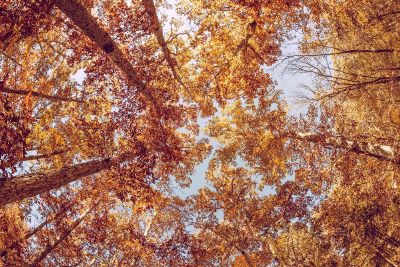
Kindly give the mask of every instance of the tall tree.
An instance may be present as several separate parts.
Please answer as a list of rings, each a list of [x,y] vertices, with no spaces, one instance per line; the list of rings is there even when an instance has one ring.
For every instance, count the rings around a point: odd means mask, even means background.
[[[316,0],[230,1],[84,0],[26,1],[6,0],[0,3],[0,203],[0,258],[3,265],[84,266],[342,266],[399,266],[398,188],[400,159],[396,84],[398,80],[398,3],[394,1],[322,1]],[[312,104],[306,114],[297,117],[289,116],[284,95],[280,92],[265,67],[280,63],[279,59],[289,62],[290,68],[317,76],[318,87],[313,88]],[[186,197],[179,188],[189,186],[195,169],[207,158],[206,184],[198,191]],[[300,45],[301,53],[281,58],[281,46],[300,31],[303,39]]]

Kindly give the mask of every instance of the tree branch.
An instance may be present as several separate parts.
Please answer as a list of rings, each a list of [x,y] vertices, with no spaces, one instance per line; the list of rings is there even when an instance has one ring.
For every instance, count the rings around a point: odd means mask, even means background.
[[[151,23],[151,29],[155,36],[161,48],[165,58],[171,71],[173,75],[173,76],[184,89],[189,93],[190,93],[188,89],[177,72],[175,66],[177,65],[176,60],[172,57],[167,44],[163,35],[163,31],[158,18],[156,9],[153,0],[143,0],[142,2],[148,15],[149,15]]]
[[[50,218],[48,218],[43,222],[35,228],[30,231],[21,238],[15,241],[8,246],[0,252],[0,257],[2,257],[6,255],[9,249],[10,250],[11,250],[16,247],[18,243],[21,243],[28,239],[42,229],[51,222],[56,220],[62,216],[67,212],[71,205],[70,202],[69,204],[63,207],[62,207],[60,211],[56,213],[56,215]]]
[[[85,211],[80,217],[80,218],[75,221],[71,226],[71,227],[62,233],[59,238],[57,238],[55,242],[52,244],[46,247],[46,249],[37,257],[35,259],[29,266],[33,267],[38,266],[39,263],[44,259],[59,245],[72,233],[72,231],[76,229],[89,213],[93,211],[97,206],[98,206],[99,202],[98,200],[93,206]]]
[[[22,90],[6,88],[7,87],[0,87],[0,92],[12,94],[25,95],[32,95],[32,96],[46,99],[54,101],[57,101],[62,102],[60,101],[73,102],[81,103],[85,102],[82,100],[66,97],[58,96],[48,95],[41,93],[33,91]]]
[[[400,158],[397,151],[392,147],[387,145],[377,144],[360,141],[356,141],[350,140],[342,136],[334,136],[319,134],[312,133],[294,132],[289,132],[283,135],[293,139],[306,141],[320,144],[328,148],[337,148],[342,149],[359,154],[364,155],[378,159],[384,161],[390,162],[400,166]]]

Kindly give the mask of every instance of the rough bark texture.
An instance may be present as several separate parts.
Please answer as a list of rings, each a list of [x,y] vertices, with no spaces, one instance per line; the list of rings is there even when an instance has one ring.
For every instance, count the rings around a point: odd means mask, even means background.
[[[154,104],[156,103],[150,92],[142,80],[138,77],[134,67],[105,30],[97,23],[95,19],[90,13],[82,4],[75,0],[55,0],[54,4],[70,19],[84,32],[86,36],[105,52],[108,56],[126,76],[129,85],[137,88],[138,92],[142,94],[150,101]]]
[[[118,158],[113,159],[108,159],[96,160],[65,167],[56,171],[43,172],[18,176],[11,179],[3,181],[0,186],[0,206],[45,192],[54,189],[61,187],[71,182],[96,173],[116,165],[124,159]]]
[[[291,132],[286,135],[290,138],[301,140],[305,140],[311,142],[320,144],[325,147],[336,148],[342,149],[356,153],[372,157],[381,160],[394,163],[395,164],[400,165],[400,158],[399,154],[393,147],[386,145],[369,143],[367,142],[350,140],[341,136],[334,136],[317,134],[311,133]]]
[[[58,96],[48,95],[41,93],[32,91],[22,90],[12,89],[4,87],[0,87],[0,92],[8,93],[13,94],[23,95],[27,95],[31,94],[32,96],[47,99],[52,101],[56,101],[75,102],[80,103],[84,102],[84,101],[77,99],[66,97]]]

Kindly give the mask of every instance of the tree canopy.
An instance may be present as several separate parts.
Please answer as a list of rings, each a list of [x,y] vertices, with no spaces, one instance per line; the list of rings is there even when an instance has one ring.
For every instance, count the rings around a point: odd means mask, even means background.
[[[400,92],[398,88],[400,77],[400,3],[395,0],[270,0],[166,0],[2,0],[0,4],[0,266],[360,266],[400,266]],[[309,80],[303,87],[281,88],[270,71],[279,71],[287,80],[300,73]],[[288,98],[288,91],[297,94],[296,103]],[[198,190],[191,188],[192,181],[202,184]],[[296,48],[287,50],[287,46],[294,43]],[[295,112],[301,102],[303,111]]]

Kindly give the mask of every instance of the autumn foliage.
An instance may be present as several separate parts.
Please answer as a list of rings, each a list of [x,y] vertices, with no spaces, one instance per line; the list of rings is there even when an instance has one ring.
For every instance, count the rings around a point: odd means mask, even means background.
[[[398,89],[400,78],[399,38],[400,34],[400,5],[398,1],[368,0],[270,0],[212,0],[1,0],[0,5],[0,266],[333,266],[400,266],[400,94]],[[292,88],[283,87],[275,79],[275,72],[285,76]],[[301,87],[294,84],[296,75],[303,75],[305,84]],[[297,91],[296,101],[287,96]]]

